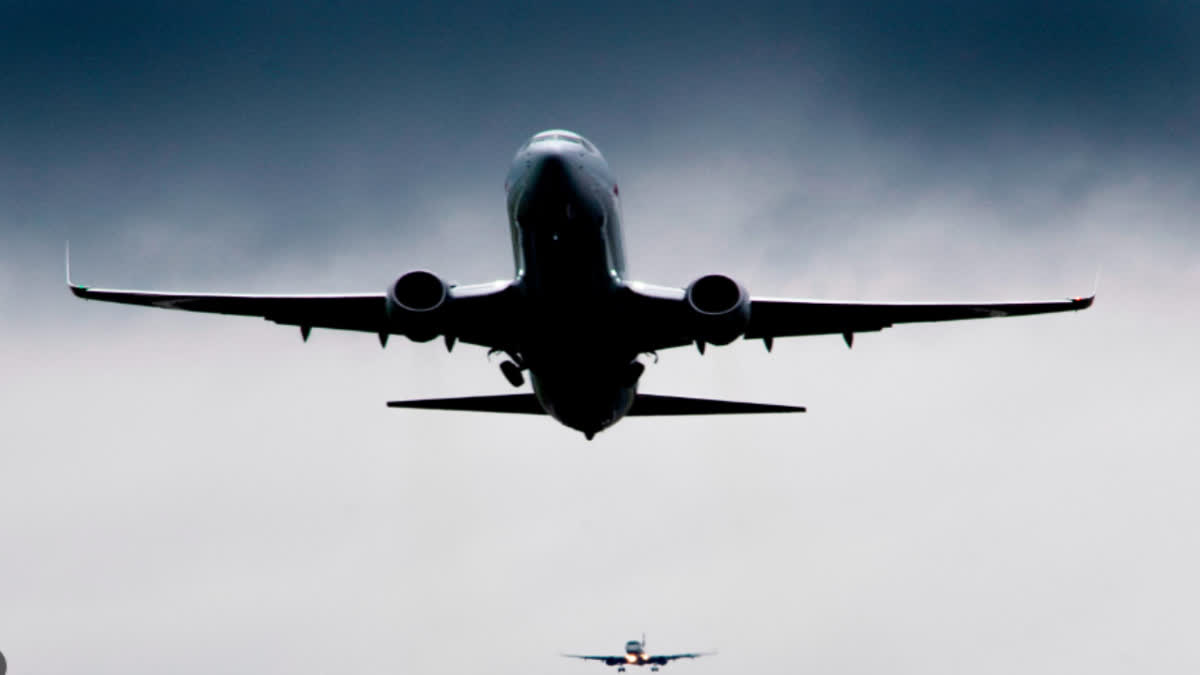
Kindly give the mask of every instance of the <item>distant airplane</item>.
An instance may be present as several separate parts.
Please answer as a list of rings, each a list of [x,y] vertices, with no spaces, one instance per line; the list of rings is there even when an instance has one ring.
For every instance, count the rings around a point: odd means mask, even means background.
[[[617,672],[624,672],[627,666],[633,665],[640,666],[650,665],[651,672],[657,672],[661,666],[665,666],[671,661],[679,659],[694,659],[702,656],[714,654],[716,652],[708,652],[686,653],[666,655],[650,655],[645,650],[646,640],[644,634],[641,641],[635,640],[628,641],[625,646],[625,654],[618,656],[601,656],[564,654],[565,657],[589,660],[602,661],[609,666],[618,666]]]
[[[305,341],[314,327],[374,332],[384,347],[392,334],[422,343],[442,336],[448,350],[461,340],[507,356],[499,368],[511,386],[522,387],[528,370],[534,393],[388,402],[389,407],[548,415],[589,438],[627,416],[803,412],[803,407],[642,394],[636,390],[646,366],[638,358],[668,348],[695,345],[703,354],[707,345],[726,345],[738,338],[761,339],[769,352],[776,337],[839,333],[850,347],[855,333],[881,330],[894,324],[1025,315],[1086,309],[1095,296],[1058,301],[1001,303],[875,303],[753,297],[736,281],[719,273],[702,276],[683,289],[653,286],[626,278],[619,187],[604,157],[585,137],[562,129],[536,133],[516,152],[505,185],[515,267],[514,279],[475,285],[455,285],[424,269],[405,273],[380,294],[260,295],[154,292],[98,289],[71,283],[68,259],[67,284],[79,298],[201,312],[256,316],[278,323],[298,326]]]

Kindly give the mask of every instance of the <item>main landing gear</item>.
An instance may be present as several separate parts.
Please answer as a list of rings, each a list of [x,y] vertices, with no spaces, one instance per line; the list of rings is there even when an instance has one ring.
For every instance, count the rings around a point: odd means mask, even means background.
[[[519,355],[511,352],[505,352],[497,347],[488,352],[489,359],[494,354],[503,353],[507,353],[510,359],[505,361],[500,364],[500,370],[507,381],[514,387],[518,388],[524,385],[525,379],[522,371],[527,369]]]
[[[651,672],[658,672],[659,668],[660,667],[656,665],[651,667]]]
[[[512,361],[506,360],[500,364],[500,368],[504,376],[513,387],[519,387],[523,386],[525,379],[523,375],[521,367],[516,363]]]
[[[618,673],[625,672],[626,669],[625,666],[619,666],[617,670]]]

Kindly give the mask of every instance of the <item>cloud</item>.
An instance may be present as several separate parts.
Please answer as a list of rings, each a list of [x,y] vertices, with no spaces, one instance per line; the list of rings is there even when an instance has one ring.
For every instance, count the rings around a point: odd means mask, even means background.
[[[1195,17],[1182,5],[1040,8],[1009,2],[968,13],[938,4],[713,8],[368,7],[243,5],[227,9],[117,2],[105,9],[5,8],[4,62],[0,166],[0,367],[6,426],[0,488],[1,647],[12,661],[43,672],[198,672],[451,670],[501,672],[578,668],[557,651],[607,651],[647,630],[653,649],[721,648],[720,656],[678,666],[693,671],[941,672],[1058,670],[1192,672],[1200,659],[1187,637],[1196,605],[1190,365],[1196,336],[1195,172],[1183,82],[1195,72],[1194,48],[1180,37]],[[625,421],[589,442],[546,419],[389,411],[386,399],[505,391],[507,386],[479,348],[412,344],[319,330],[304,344],[293,329],[263,322],[79,302],[62,289],[62,240],[72,239],[79,280],[100,285],[261,292],[379,289],[404,270],[424,266],[462,282],[499,278],[511,271],[500,184],[511,153],[528,134],[551,125],[575,128],[599,144],[620,176],[632,273],[645,281],[682,284],[707,271],[731,274],[760,294],[891,299],[1056,297],[1086,292],[1099,265],[1104,277],[1097,306],[1078,315],[893,328],[844,347],[836,335],[716,349],[667,351],[645,377],[646,391],[806,404],[804,417]]]

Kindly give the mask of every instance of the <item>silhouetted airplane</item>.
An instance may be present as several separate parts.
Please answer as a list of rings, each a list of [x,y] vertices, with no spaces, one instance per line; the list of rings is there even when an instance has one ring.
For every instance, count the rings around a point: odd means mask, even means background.
[[[565,657],[589,660],[602,661],[609,666],[618,666],[617,672],[624,672],[627,666],[633,665],[640,666],[650,665],[652,673],[658,671],[660,666],[665,666],[671,661],[679,659],[692,659],[715,653],[711,652],[686,653],[666,655],[650,655],[645,650],[646,640],[643,634],[642,641],[630,640],[625,644],[625,655],[615,656],[600,656],[564,654]]]
[[[565,130],[549,130],[534,135],[516,153],[505,184],[515,266],[514,279],[459,287],[424,269],[405,273],[380,294],[258,295],[153,292],[97,289],[71,283],[68,263],[68,286],[80,298],[202,312],[257,316],[282,324],[298,326],[305,341],[314,327],[377,333],[382,346],[393,333],[421,343],[442,336],[449,350],[460,340],[508,355],[499,368],[514,388],[522,386],[526,369],[531,375],[534,393],[388,402],[391,407],[515,413],[547,414],[590,438],[626,416],[785,412],[804,412],[803,407],[639,394],[637,388],[645,367],[638,357],[672,347],[726,345],[738,338],[761,339],[769,351],[777,337],[840,333],[849,347],[855,333],[880,330],[895,324],[1023,315],[1086,309],[1094,296],[1043,302],[930,304],[849,302],[751,297],[742,285],[725,275],[706,274],[682,289],[654,286],[626,279],[619,189],[605,159],[586,138]]]

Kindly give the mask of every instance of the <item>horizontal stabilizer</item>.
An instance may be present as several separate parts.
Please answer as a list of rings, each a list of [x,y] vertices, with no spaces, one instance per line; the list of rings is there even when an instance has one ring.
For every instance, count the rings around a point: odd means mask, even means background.
[[[694,398],[646,394],[638,394],[629,415],[634,416],[699,415],[806,412],[805,407],[795,406]]]
[[[661,416],[806,412],[805,407],[795,406],[643,394],[638,394],[630,411],[629,416]],[[428,409],[501,413],[530,414],[546,414],[534,394],[512,394],[397,401],[388,401],[387,406],[393,408]]]
[[[428,409],[525,414],[546,414],[534,394],[511,394],[509,395],[492,395],[450,398],[391,401],[387,403],[387,407],[398,408]]]

